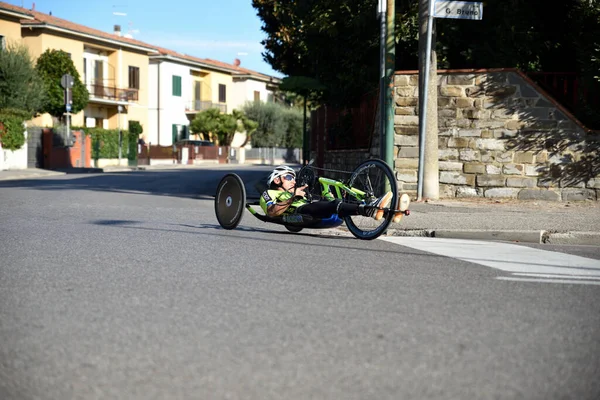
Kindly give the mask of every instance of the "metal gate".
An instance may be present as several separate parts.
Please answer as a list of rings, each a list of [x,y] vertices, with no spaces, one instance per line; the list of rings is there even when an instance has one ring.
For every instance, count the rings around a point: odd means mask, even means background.
[[[43,168],[43,156],[42,133],[42,128],[28,128],[27,131],[28,135],[27,139],[28,151],[27,168]]]

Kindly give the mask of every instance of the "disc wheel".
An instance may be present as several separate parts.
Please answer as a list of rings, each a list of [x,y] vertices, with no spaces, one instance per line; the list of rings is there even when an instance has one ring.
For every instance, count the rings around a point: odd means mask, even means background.
[[[361,199],[355,199],[347,195],[345,201],[367,204],[381,197],[388,192],[392,193],[390,204],[382,219],[376,221],[373,217],[359,216],[348,216],[344,218],[345,223],[349,230],[355,237],[365,240],[371,240],[377,238],[386,231],[394,216],[394,212],[389,212],[389,208],[393,209],[397,203],[398,196],[396,179],[390,167],[383,161],[379,159],[370,159],[359,165],[352,173],[349,183],[350,187],[364,193]]]
[[[246,192],[242,179],[236,174],[230,173],[223,177],[218,186],[215,198],[215,211],[217,219],[222,228],[230,230],[237,227],[242,218],[245,206]]]

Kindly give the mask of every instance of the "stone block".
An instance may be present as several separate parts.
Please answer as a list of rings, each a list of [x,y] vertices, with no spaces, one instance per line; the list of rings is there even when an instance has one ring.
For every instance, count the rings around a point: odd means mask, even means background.
[[[454,196],[455,190],[455,186],[453,185],[440,184],[439,187],[439,194],[440,198],[453,198]]]
[[[438,107],[441,108],[455,108],[455,100],[457,99],[450,97],[438,97]]]
[[[474,128],[489,128],[493,129],[506,127],[505,126],[507,122],[508,121],[499,120],[473,120],[472,124]]]
[[[441,96],[454,97],[463,97],[464,95],[464,91],[462,87],[456,86],[442,86],[440,89],[440,94]]]
[[[494,110],[491,114],[491,118],[494,119],[509,119],[513,118],[515,114],[511,111],[506,109],[502,109],[498,110]]]
[[[502,169],[502,173],[506,175],[521,175],[523,174],[524,166],[521,164],[505,164]]]
[[[457,116],[457,112],[455,108],[450,108],[452,109],[442,109],[438,111],[438,118],[451,118],[455,119]]]
[[[477,97],[484,96],[485,92],[482,87],[478,86],[475,86],[471,87],[467,87],[465,90],[465,95],[472,98]]]
[[[566,188],[561,190],[561,193],[563,201],[574,201],[597,200],[596,193],[595,189],[584,189]]]
[[[491,175],[500,175],[502,172],[502,166],[489,164],[485,166],[486,174]]]
[[[532,200],[555,201],[560,201],[561,199],[560,194],[556,192],[551,190],[541,189],[523,189],[519,191],[518,198],[520,200]]]
[[[412,158],[396,158],[394,161],[394,165],[395,169],[417,169],[418,167],[418,159]]]
[[[473,186],[475,181],[475,175],[468,175],[456,172],[441,171],[439,178],[440,183],[452,184],[461,185],[466,185]]]
[[[399,86],[401,87],[396,87],[396,95],[400,97],[417,97],[418,95],[418,90],[416,87],[410,86]]]
[[[412,170],[397,170],[396,173],[396,179],[403,182],[414,183],[418,181],[417,176],[417,171],[410,169]]]
[[[438,157],[440,161],[455,161],[459,159],[459,153],[457,149],[443,149],[438,151]]]
[[[505,126],[506,129],[516,131],[522,128],[523,124],[521,121],[517,120],[508,120],[510,121],[506,121]]]
[[[482,197],[483,193],[481,189],[469,187],[458,187],[456,190],[456,197],[459,198],[463,198]]]
[[[525,165],[525,175],[528,176],[539,176],[540,174],[544,169],[544,167],[543,166],[535,165]]]
[[[467,137],[450,137],[448,140],[448,147],[459,148],[468,148],[470,143],[473,140]]]
[[[457,98],[455,99],[456,107],[461,108],[469,108],[474,107],[474,99],[470,98]]]
[[[461,137],[481,137],[481,130],[462,129],[458,129],[458,136]]]
[[[417,135],[394,135],[394,144],[398,146],[418,146],[418,139],[419,139]]]
[[[475,174],[482,174],[486,173],[486,165],[481,163],[465,163],[463,169],[464,173]]]
[[[515,153],[508,151],[510,152],[496,152],[494,159],[498,162],[501,163],[512,163],[513,161],[513,154]]]
[[[467,149],[463,149],[465,150],[461,150],[457,153],[459,154],[458,159],[462,161],[480,161],[481,159],[481,155],[479,151]]]
[[[535,188],[537,185],[537,179],[535,178],[510,177],[508,177],[506,182],[506,186],[508,187],[531,188]]]
[[[516,199],[521,189],[515,188],[492,188],[484,190],[484,197],[489,198],[511,198]]]
[[[412,147],[404,146],[399,149],[397,156],[399,158],[417,158],[418,160],[419,154],[419,149],[416,147]]]
[[[396,97],[395,102],[396,106],[402,107],[406,107],[409,106],[414,107],[418,105],[418,98],[416,97]]]
[[[493,85],[488,85],[485,90],[485,95],[494,97],[502,99],[514,95],[517,91],[517,85]]]
[[[395,115],[415,115],[416,113],[415,108],[413,107],[396,107],[395,110]]]
[[[483,139],[475,139],[475,146],[477,149],[484,150],[505,150],[505,141],[494,139],[485,139],[481,138]]]
[[[477,186],[482,187],[505,186],[506,182],[506,178],[504,176],[498,175],[478,175],[477,178],[476,183],[477,181]]]
[[[480,119],[489,118],[489,112],[479,109],[466,109],[462,111],[463,115],[463,117],[471,119]]]
[[[473,85],[475,80],[475,75],[471,74],[465,74],[467,75],[459,74],[461,75],[456,74],[452,74],[447,76],[447,79],[448,85]]]
[[[419,121],[418,116],[413,116],[395,115],[394,118],[394,125],[413,126],[418,126]]]
[[[518,135],[518,131],[514,130],[502,129],[496,129],[492,132],[494,132],[494,137],[498,139],[503,138],[501,139],[509,138],[513,138],[517,136]]]
[[[494,138],[493,131],[491,130],[482,130],[482,134],[481,137],[484,138],[489,139]]]
[[[419,134],[419,130],[418,126],[405,126],[397,127],[397,125],[394,129],[395,133],[399,135],[417,135]]]
[[[407,75],[395,75],[394,78],[394,86],[408,86],[410,83],[410,77]]]
[[[534,153],[530,152],[515,152],[514,155],[514,162],[517,163],[521,163],[530,164],[534,162]]]
[[[586,182],[586,186],[587,188],[600,189],[600,178],[593,178],[595,179],[591,179]]]
[[[535,155],[535,162],[540,163],[546,163],[548,160],[548,152],[544,150],[536,154]]]
[[[472,120],[466,119],[458,119],[454,122],[454,126],[456,126],[460,128],[472,128]]]
[[[462,171],[463,169],[463,163],[458,162],[446,161],[439,161],[439,170],[442,171]]]

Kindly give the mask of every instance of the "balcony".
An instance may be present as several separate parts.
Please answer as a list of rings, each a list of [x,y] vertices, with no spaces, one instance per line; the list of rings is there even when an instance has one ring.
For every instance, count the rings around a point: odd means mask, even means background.
[[[194,113],[212,108],[216,108],[220,110],[220,112],[225,113],[227,112],[227,104],[214,103],[210,101],[193,100],[186,103],[186,113]]]
[[[112,86],[108,86],[101,84],[88,84],[87,88],[90,94],[90,99],[100,99],[112,101],[121,101],[136,102],[138,101],[139,91],[138,89],[127,89],[119,88]]]

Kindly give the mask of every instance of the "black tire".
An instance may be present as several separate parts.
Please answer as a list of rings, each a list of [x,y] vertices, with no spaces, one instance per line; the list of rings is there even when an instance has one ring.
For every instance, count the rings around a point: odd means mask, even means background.
[[[305,191],[307,200],[309,201],[320,198],[320,194],[319,190],[320,188],[318,184],[318,177],[314,169],[310,166],[303,166],[297,174],[296,181],[297,186],[301,186],[308,185],[308,187]]]
[[[231,173],[223,177],[217,188],[215,199],[215,214],[220,225],[225,229],[231,230],[237,227],[242,218],[245,206],[246,198],[246,191],[242,180],[237,174]]]
[[[298,232],[302,231],[303,228],[301,227],[289,225],[285,225],[285,228],[289,231],[294,233],[298,233]]]
[[[367,203],[382,196],[388,191],[392,191],[392,198],[390,202],[390,209],[394,209],[398,199],[397,184],[394,174],[390,167],[383,161],[379,159],[370,159],[360,164],[353,172],[349,181],[349,186],[361,190],[367,194],[364,200]],[[349,230],[355,237],[365,240],[372,240],[378,237],[386,231],[394,216],[394,212],[386,212],[381,220],[377,221],[374,218],[362,216],[350,216],[343,218]],[[356,200],[347,195],[345,201],[351,202],[355,202]]]

